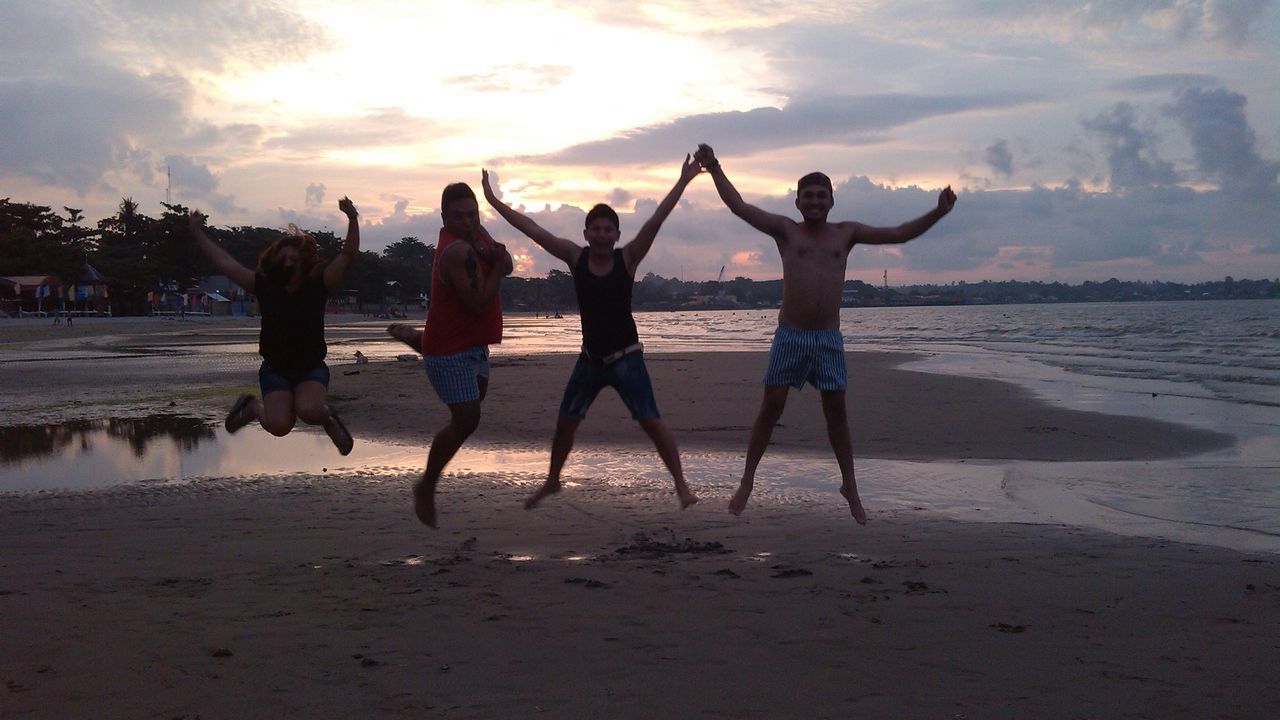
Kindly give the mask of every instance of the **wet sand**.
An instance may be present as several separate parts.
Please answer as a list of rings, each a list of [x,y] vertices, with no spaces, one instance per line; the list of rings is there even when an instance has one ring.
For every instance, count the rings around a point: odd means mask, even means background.
[[[913,510],[872,511],[868,527],[856,526],[835,496],[758,485],[748,512],[738,519],[724,511],[735,476],[689,479],[704,501],[682,513],[668,487],[581,482],[528,513],[519,504],[540,477],[507,471],[446,478],[440,490],[441,530],[425,529],[412,518],[408,489],[414,473],[373,468],[339,475],[236,478],[0,498],[1,717],[13,717],[655,717],[792,718],[901,717],[1267,717],[1280,702],[1272,677],[1280,619],[1280,565],[1274,557],[1059,526],[957,522]],[[1003,458],[1058,460],[1149,459],[1222,447],[1230,438],[1151,421],[1073,412],[1038,401],[1012,385],[896,370],[902,356],[850,353],[850,409],[859,457],[916,459]],[[758,404],[763,355],[727,354],[653,355],[649,360],[660,407],[684,449],[739,450]],[[332,398],[356,436],[423,445],[445,417],[416,363],[387,362],[333,367]],[[477,443],[525,449],[545,448],[571,356],[498,357]],[[148,403],[181,414],[217,418],[253,373],[237,365],[192,377],[173,371]],[[116,380],[108,362],[78,368],[74,414],[137,413],[130,399],[146,378]],[[815,392],[794,393],[771,453],[828,454]],[[615,397],[604,394],[583,426],[579,448],[644,447],[644,438]],[[20,377],[24,410],[0,410],[0,421],[59,412],[59,373],[0,365],[6,395]],[[146,346],[145,329],[129,343]]]

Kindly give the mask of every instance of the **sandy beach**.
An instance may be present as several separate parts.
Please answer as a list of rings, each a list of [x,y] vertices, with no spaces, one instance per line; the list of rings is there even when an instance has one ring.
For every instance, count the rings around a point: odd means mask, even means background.
[[[741,460],[719,476],[688,478],[703,502],[680,512],[669,487],[650,483],[603,483],[569,471],[574,485],[529,513],[519,503],[541,478],[529,472],[445,474],[438,532],[417,524],[410,508],[411,471],[374,467],[340,473],[215,478],[182,484],[146,483],[92,491],[0,496],[1,717],[265,718],[269,717],[620,718],[1267,718],[1280,706],[1273,670],[1280,652],[1280,557],[1046,524],[957,522],[925,511],[869,507],[871,523],[859,528],[834,494],[759,485],[746,514],[735,518],[725,511]],[[857,457],[914,460],[1148,461],[1221,449],[1232,437],[1151,420],[1080,412],[1053,406],[1010,384],[901,370],[905,355],[852,352],[849,405]],[[74,363],[0,363],[6,399],[0,426],[67,416],[99,417],[165,411],[216,420],[254,375],[235,364],[194,373],[154,366],[131,377],[102,360]],[[762,354],[686,353],[648,356],[660,408],[685,452],[740,453],[758,404]],[[423,447],[446,417],[416,362],[386,361],[351,366],[335,351],[331,398],[356,437]],[[571,355],[497,357],[476,446],[545,451]],[[187,336],[209,336],[225,326],[185,328],[137,322],[72,338],[48,329],[0,328],[0,349],[66,347],[147,352]],[[830,457],[815,392],[793,395],[769,453],[781,456]],[[646,440],[615,397],[605,393],[580,431],[579,449],[644,453]]]

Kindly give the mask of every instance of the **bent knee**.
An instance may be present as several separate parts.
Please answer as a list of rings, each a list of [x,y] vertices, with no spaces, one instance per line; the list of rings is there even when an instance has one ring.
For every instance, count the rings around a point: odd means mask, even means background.
[[[265,430],[276,437],[282,437],[288,435],[293,428],[293,424],[286,424],[279,422],[263,422],[262,425]]]
[[[313,425],[322,425],[328,422],[330,414],[326,406],[321,405],[319,406],[301,406],[297,408],[297,417],[305,423]]]

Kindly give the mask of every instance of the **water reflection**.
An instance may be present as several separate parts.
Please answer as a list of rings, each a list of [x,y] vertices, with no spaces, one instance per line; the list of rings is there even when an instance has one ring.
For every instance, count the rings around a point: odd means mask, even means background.
[[[212,477],[232,477],[287,473],[321,474],[330,470],[366,471],[372,468],[418,468],[423,463],[423,449],[358,441],[352,455],[341,457],[324,433],[299,430],[281,439],[253,429],[232,435],[197,418],[158,415],[141,418],[65,422],[57,425],[0,427],[0,491],[82,490],[147,481],[178,481]]]
[[[128,445],[136,457],[145,457],[150,442],[166,439],[172,440],[176,447],[187,452],[194,450],[202,440],[214,439],[215,431],[199,419],[172,415],[154,415],[141,418],[121,418],[75,421],[55,425],[0,427],[0,463],[13,464],[29,459],[62,454],[76,444],[82,452],[86,452],[93,446],[95,437],[103,434]]]

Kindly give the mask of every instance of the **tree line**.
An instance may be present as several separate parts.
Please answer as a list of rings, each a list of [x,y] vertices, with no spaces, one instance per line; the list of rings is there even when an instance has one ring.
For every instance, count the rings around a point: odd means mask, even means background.
[[[114,315],[148,314],[148,293],[169,288],[191,289],[216,271],[190,238],[187,206],[165,203],[160,217],[144,215],[135,201],[124,197],[113,215],[88,225],[80,209],[63,207],[61,213],[47,206],[0,199],[0,276],[55,275],[69,285],[79,279],[87,262],[108,279]],[[1280,280],[1238,280],[1228,277],[1220,281],[1191,284],[1110,280],[1072,285],[1031,281],[991,281],[887,288],[852,279],[844,284],[847,305],[907,305],[945,302],[957,304],[990,303],[1280,298]],[[406,236],[378,252],[363,250],[345,280],[344,294],[353,294],[364,309],[386,308],[388,301],[411,314],[418,312],[418,299],[427,294],[436,245]],[[782,297],[782,280],[757,281],[741,276],[722,281],[684,281],[648,273],[635,284],[632,301],[636,309],[655,310],[686,308],[777,307]],[[552,269],[545,277],[510,277],[501,286],[501,303],[506,310],[548,313],[577,310],[572,278],[565,270]],[[241,226],[209,229],[205,232],[247,267],[255,267],[257,255],[282,233],[280,229]],[[317,241],[322,259],[335,256],[343,241],[330,231],[309,232]]]

